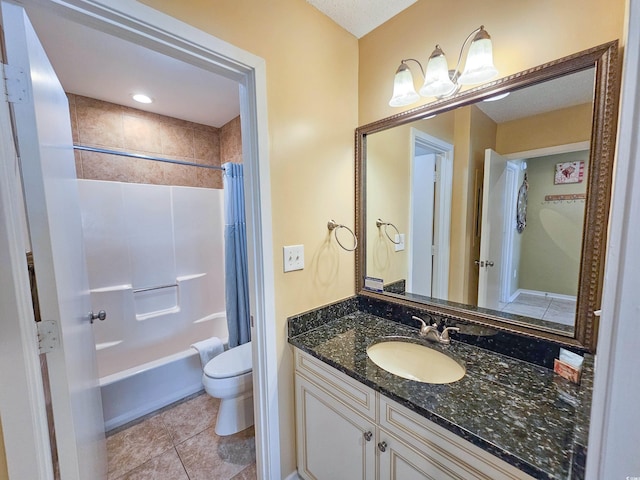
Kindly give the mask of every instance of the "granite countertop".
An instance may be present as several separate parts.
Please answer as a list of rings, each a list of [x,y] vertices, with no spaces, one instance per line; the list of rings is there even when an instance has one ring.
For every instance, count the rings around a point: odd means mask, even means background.
[[[453,340],[449,346],[426,341],[418,335],[418,329],[359,311],[355,311],[289,338],[289,343],[321,360],[513,465],[536,478],[565,480],[571,478],[572,459],[580,429],[575,427],[581,416],[580,402],[585,399],[580,387],[556,375],[549,369]],[[380,337],[400,336],[442,351],[464,363],[467,373],[461,380],[445,385],[428,384],[400,378],[376,366],[367,356],[366,348]]]

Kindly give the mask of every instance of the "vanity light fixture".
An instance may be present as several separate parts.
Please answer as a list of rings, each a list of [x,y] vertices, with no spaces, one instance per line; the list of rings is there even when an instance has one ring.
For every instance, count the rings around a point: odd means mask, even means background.
[[[457,64],[455,70],[449,70],[443,50],[437,45],[429,58],[425,71],[419,61],[411,58],[402,60],[396,72],[393,93],[389,105],[395,107],[406,106],[419,100],[421,96],[442,98],[450,96],[458,92],[462,85],[468,85],[482,83],[494,78],[498,72],[493,64],[493,59],[491,38],[482,25],[481,26],[468,35],[461,48]],[[424,78],[424,82],[418,94],[415,90],[412,74],[406,62],[415,61],[420,68]],[[470,41],[470,44],[466,59],[464,72],[459,70],[464,51]]]
[[[132,97],[134,101],[145,104],[149,104],[153,102],[152,98],[144,94],[139,93],[137,94],[133,94]]]

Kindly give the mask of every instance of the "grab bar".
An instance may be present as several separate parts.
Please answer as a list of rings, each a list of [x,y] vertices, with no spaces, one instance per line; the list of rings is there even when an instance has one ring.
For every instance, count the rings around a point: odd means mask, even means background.
[[[172,284],[170,284],[152,287],[148,287],[136,289],[135,289],[131,292],[136,293],[155,290],[160,289],[173,287],[177,287],[179,285],[176,283]]]

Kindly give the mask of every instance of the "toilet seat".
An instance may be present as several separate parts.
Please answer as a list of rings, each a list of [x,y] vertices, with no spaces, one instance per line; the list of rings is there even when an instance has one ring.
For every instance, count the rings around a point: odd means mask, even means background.
[[[205,365],[204,370],[204,375],[213,379],[219,379],[235,377],[251,372],[252,368],[252,345],[250,341],[244,344],[230,349],[216,356]]]

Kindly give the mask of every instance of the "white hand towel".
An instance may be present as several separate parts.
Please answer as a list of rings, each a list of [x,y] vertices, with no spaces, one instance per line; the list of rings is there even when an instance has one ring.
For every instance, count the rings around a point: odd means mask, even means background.
[[[224,346],[221,340],[217,337],[211,337],[211,338],[197,342],[191,345],[191,347],[198,351],[203,369],[210,360],[224,351]]]

